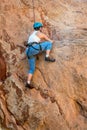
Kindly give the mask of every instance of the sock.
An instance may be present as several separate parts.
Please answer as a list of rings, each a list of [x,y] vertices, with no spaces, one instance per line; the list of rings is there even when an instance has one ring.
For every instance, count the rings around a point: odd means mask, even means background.
[[[28,84],[30,84],[30,81],[27,81]]]
[[[48,53],[47,55],[46,53],[46,57],[49,57]]]

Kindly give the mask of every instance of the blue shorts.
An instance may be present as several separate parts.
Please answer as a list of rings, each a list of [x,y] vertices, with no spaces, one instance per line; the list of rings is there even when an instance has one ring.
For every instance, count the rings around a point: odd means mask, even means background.
[[[47,41],[40,43],[40,45],[38,44],[34,44],[33,47],[31,46],[31,47],[29,47],[29,51],[28,48],[26,49],[26,54],[27,56],[30,56],[30,57],[34,55],[39,54],[41,51],[51,50],[52,49],[52,43],[48,41]],[[29,72],[27,72],[33,74],[35,70],[35,63],[36,63],[36,58],[35,57],[32,57],[32,58],[28,59],[28,62],[29,62]],[[40,45],[41,45],[41,48],[42,50],[40,51]],[[35,47],[33,48],[33,47]],[[35,49],[34,48],[35,48]]]

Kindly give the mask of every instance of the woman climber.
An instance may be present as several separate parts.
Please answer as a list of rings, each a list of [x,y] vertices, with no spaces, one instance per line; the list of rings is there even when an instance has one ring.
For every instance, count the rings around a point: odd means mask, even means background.
[[[43,24],[39,22],[35,22],[33,25],[34,30],[32,34],[29,36],[28,41],[27,47],[26,50],[26,54],[28,58],[29,66],[28,78],[27,79],[26,87],[30,88],[34,88],[33,87],[31,84],[31,80],[35,70],[35,62],[36,58],[35,56],[41,52],[44,51],[46,51],[45,61],[50,62],[55,62],[55,59],[51,58],[50,56],[50,52],[52,48],[52,45],[53,41],[46,36],[42,31]]]

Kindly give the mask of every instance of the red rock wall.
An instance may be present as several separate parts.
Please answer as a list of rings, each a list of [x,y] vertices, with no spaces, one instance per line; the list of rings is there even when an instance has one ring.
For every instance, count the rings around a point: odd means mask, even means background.
[[[35,0],[34,6],[35,16],[36,21],[41,21],[44,25],[44,32],[54,40],[53,49],[51,53],[56,59],[56,63],[49,63],[49,64],[44,61],[44,54],[40,55],[36,63],[36,70],[32,81],[35,88],[32,90],[25,90],[25,85],[27,77],[27,72],[29,68],[27,58],[22,59],[25,55],[24,50],[25,50],[22,46],[27,40],[30,33],[33,29],[32,26],[34,19],[33,15],[33,11],[32,0],[9,0],[2,0],[0,3],[0,47],[1,51],[0,60],[0,80],[4,78],[4,82],[0,81],[0,119],[1,129],[5,129],[20,130],[86,130],[87,128],[87,82],[87,20],[87,0],[60,0],[49,0],[51,1],[43,0]],[[18,43],[21,46],[17,46]]]

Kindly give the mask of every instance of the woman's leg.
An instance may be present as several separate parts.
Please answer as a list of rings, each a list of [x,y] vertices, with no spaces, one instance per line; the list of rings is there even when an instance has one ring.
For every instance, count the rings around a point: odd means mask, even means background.
[[[42,51],[46,50],[45,51],[48,53],[50,53],[50,51],[52,48],[52,43],[48,41],[47,41],[40,43],[40,44],[42,48]],[[47,51],[48,51],[49,52],[47,52]]]
[[[30,87],[30,85],[32,78],[33,75],[35,70],[35,59],[37,58],[34,57],[29,59],[28,58],[29,65],[29,69],[28,76],[27,83],[26,87]],[[45,60],[46,61],[54,62],[56,60],[49,57],[50,54],[50,50],[52,49],[52,43],[48,41],[44,42],[42,42],[41,45],[42,51],[46,51],[46,55]],[[39,53],[39,50],[38,51],[31,47],[28,51],[28,47],[26,50],[26,55],[28,56],[29,55],[30,56],[35,55]],[[38,48],[36,49],[39,49],[39,47],[38,45],[34,46]]]
[[[36,58],[34,57],[30,59],[28,59],[29,65],[29,69],[27,81],[26,87],[32,88],[34,87],[30,85],[32,84],[30,84],[32,79],[33,73],[34,75],[35,67],[35,62]]]
[[[29,73],[28,72],[28,76],[27,83],[30,84],[33,74]]]
[[[55,59],[50,57],[50,52],[52,48],[52,43],[48,41],[44,42],[41,43],[42,51],[46,50],[44,51],[46,51],[45,61],[54,62],[55,62]]]

